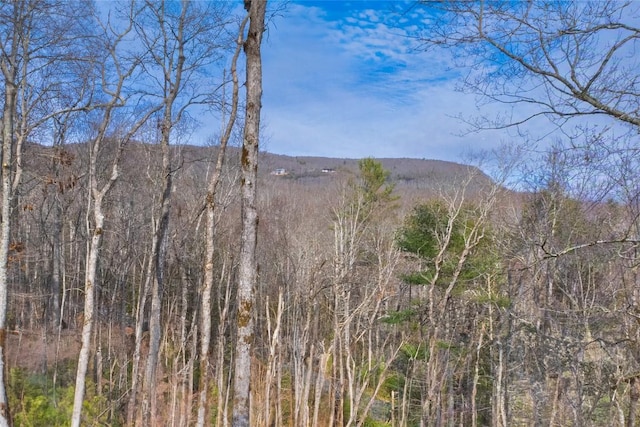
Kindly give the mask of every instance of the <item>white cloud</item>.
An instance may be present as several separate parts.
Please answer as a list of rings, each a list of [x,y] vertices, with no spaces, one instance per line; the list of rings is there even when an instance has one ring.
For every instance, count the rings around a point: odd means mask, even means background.
[[[466,126],[454,117],[460,114],[467,117],[479,114],[473,97],[454,91],[455,79],[458,75],[447,52],[420,53],[415,51],[407,29],[425,17],[415,11],[401,16],[391,14],[388,8],[371,9],[369,1],[368,8],[355,8],[350,14],[342,15],[310,5],[292,3],[271,29],[264,46],[264,122],[268,139],[266,150],[280,154],[359,158],[368,156],[430,158],[459,161],[462,155],[474,149],[486,149],[498,146],[508,138],[507,134],[496,132],[460,136]],[[390,18],[405,20],[406,27],[393,26]]]

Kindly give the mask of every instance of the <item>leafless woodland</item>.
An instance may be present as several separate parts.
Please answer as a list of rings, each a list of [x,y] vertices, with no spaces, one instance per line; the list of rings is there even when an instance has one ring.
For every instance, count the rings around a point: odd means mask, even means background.
[[[87,4],[30,0],[2,3],[2,220],[0,253],[0,425],[333,426],[590,426],[637,426],[640,391],[640,312],[638,308],[638,79],[633,56],[616,56],[635,44],[639,31],[624,19],[638,12],[632,5],[612,2],[570,4],[438,2],[441,28],[434,23],[424,48],[468,49],[471,66],[497,59],[513,66],[467,76],[466,88],[506,105],[537,104],[542,110],[510,121],[467,120],[476,130],[514,126],[546,116],[564,132],[531,158],[515,139],[509,148],[477,166],[418,159],[342,159],[276,156],[258,149],[261,83],[260,42],[265,23],[264,1],[248,1],[240,15],[224,2],[121,2],[109,16]],[[208,148],[189,144],[190,109],[204,104],[220,112],[219,132]],[[613,121],[603,130],[583,122],[569,129],[570,119],[604,115]],[[619,31],[611,44],[598,37],[601,31]],[[522,95],[537,84],[547,97]],[[232,64],[218,76],[210,67],[220,63]]]

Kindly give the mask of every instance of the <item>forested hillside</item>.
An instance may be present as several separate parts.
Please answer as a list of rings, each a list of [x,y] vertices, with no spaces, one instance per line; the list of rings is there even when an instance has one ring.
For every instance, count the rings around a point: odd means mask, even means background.
[[[604,425],[633,408],[635,317],[627,305],[636,289],[628,286],[634,270],[617,252],[626,245],[597,246],[592,242],[618,239],[627,222],[624,205],[582,203],[551,187],[532,193],[514,193],[493,182],[475,168],[447,162],[396,160],[299,159],[265,153],[259,180],[258,280],[252,385],[254,419],[285,425],[354,423],[362,421],[414,426],[427,410],[430,417],[485,424],[501,417],[526,424],[538,411],[564,425],[571,422],[578,401],[586,424]],[[25,148],[24,183],[16,203],[16,227],[11,241],[8,358],[16,416],[24,420],[56,415],[61,421],[79,346],[84,304],[83,284],[87,252],[86,143],[53,148],[29,143]],[[92,341],[88,415],[112,424],[125,423],[133,363],[144,364],[149,352],[149,303],[140,303],[148,278],[156,190],[161,181],[162,153],[159,144],[131,143],[124,148],[120,179],[105,203],[104,249],[96,283],[96,330]],[[161,314],[161,343],[156,397],[160,422],[188,422],[199,392],[199,319],[205,249],[204,214],[208,179],[220,147],[174,146],[171,152],[175,169]],[[216,221],[212,337],[207,368],[212,370],[210,418],[220,420],[228,410],[229,379],[234,337],[234,289],[239,241],[239,150],[230,149],[221,180]],[[575,241],[587,247],[560,256]],[[284,165],[287,175],[274,175],[272,166]],[[40,392],[48,399],[35,404]]]
[[[640,418],[640,255],[640,160],[638,139],[640,87],[638,55],[640,8],[632,2],[417,2],[410,7],[429,18],[401,29],[417,43],[411,55],[430,49],[447,49],[460,71],[461,89],[479,95],[478,117],[460,117],[471,131],[511,130],[505,149],[484,154],[478,166],[427,159],[290,157],[261,151],[262,37],[286,4],[172,1],[69,2],[26,0],[0,3],[0,69],[2,77],[0,256],[0,425],[51,426],[434,426],[636,426]],[[537,140],[521,126],[539,121],[553,129]],[[213,135],[210,146],[194,146],[193,134],[204,127]],[[512,109],[494,116],[479,109],[487,100]],[[216,112],[216,124],[197,122],[203,112]]]
[[[443,222],[458,215],[466,204],[489,196],[480,224],[483,228],[499,188],[476,168],[453,163],[424,160],[396,160],[299,159],[264,153],[264,165],[288,165],[286,176],[259,169],[259,286],[257,292],[255,358],[258,373],[252,380],[256,399],[271,399],[260,405],[259,416],[278,419],[278,425],[298,425],[314,418],[319,425],[332,425],[342,413],[336,409],[348,403],[355,419],[373,411],[372,420],[388,418],[404,400],[398,382],[407,372],[398,365],[421,340],[411,330],[421,312],[414,307],[423,285],[413,290],[402,278],[417,262],[401,253],[396,239],[404,217],[417,205],[442,209]],[[65,410],[53,408],[64,400],[77,358],[83,321],[85,265],[87,254],[87,143],[55,147],[26,144],[23,185],[16,202],[16,222],[9,266],[13,284],[9,297],[8,360],[17,414],[23,421],[52,416],[64,421]],[[96,330],[92,348],[90,401],[97,417],[115,424],[124,422],[133,363],[145,364],[149,349],[149,303],[141,305],[141,296],[145,291],[154,223],[155,189],[161,182],[162,154],[160,145],[131,142],[123,149],[120,178],[105,201],[104,240],[96,284]],[[170,243],[167,248],[161,317],[162,339],[158,403],[162,419],[189,419],[198,390],[198,322],[205,261],[204,212],[208,182],[220,147],[174,146],[170,152],[176,167],[170,219]],[[234,289],[239,241],[239,150],[229,149],[217,202],[214,304],[212,308],[213,336],[208,364],[214,379],[215,413],[225,411],[234,322]],[[38,406],[30,402],[41,392],[50,399]],[[338,392],[354,402],[331,399]],[[357,372],[368,366],[370,373],[360,378]],[[344,357],[342,366],[330,362]],[[332,165],[325,173],[319,165]],[[383,163],[398,172],[385,171]]]

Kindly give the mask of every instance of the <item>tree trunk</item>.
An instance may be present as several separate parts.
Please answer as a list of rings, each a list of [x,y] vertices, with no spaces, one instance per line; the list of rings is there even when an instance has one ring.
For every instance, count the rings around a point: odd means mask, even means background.
[[[146,265],[146,273],[142,273],[140,279],[143,283],[139,291],[136,308],[136,319],[134,345],[134,349],[132,357],[131,380],[130,392],[128,401],[127,416],[127,425],[134,425],[137,415],[138,393],[139,389],[142,348],[142,343],[144,331],[145,317],[145,308],[149,292],[152,274],[151,271],[152,263],[150,260]]]
[[[0,237],[0,427],[9,426],[11,422],[8,398],[6,388],[6,330],[8,286],[8,265],[9,245],[11,229],[11,207],[13,199],[12,173],[13,165],[12,159],[14,114],[17,89],[7,77],[5,72],[5,102],[3,114],[2,153],[2,203]],[[3,73],[6,66],[3,62]]]
[[[239,273],[237,293],[237,333],[235,354],[233,420],[233,427],[248,427],[250,423],[250,414],[251,348],[254,330],[253,310],[255,290],[257,283],[257,271],[256,252],[258,217],[256,206],[256,193],[262,85],[261,43],[265,25],[266,0],[253,0],[244,2],[249,14],[249,29],[244,47],[246,55],[246,113],[241,161],[242,175],[241,183],[242,217],[241,248],[239,263]]]
[[[171,172],[169,139],[170,129],[170,108],[164,121],[161,144],[163,156],[162,174],[163,178],[162,192],[159,206],[160,212],[158,224],[153,237],[151,260],[153,264],[153,276],[151,292],[151,305],[149,321],[149,354],[147,358],[142,403],[142,425],[152,425],[156,424],[157,406],[157,396],[156,389],[160,344],[162,336],[161,314],[162,304],[162,295],[164,283],[170,208],[171,195],[173,179],[173,172]]]
[[[61,328],[62,313],[60,304],[61,296],[61,274],[63,265],[62,258],[62,219],[61,194],[54,190],[53,197],[53,224],[51,232],[52,260],[51,272],[51,306],[52,324],[55,330]],[[61,150],[61,144],[64,137],[62,132],[56,144],[57,150],[54,154],[54,158],[52,161],[52,168],[56,180],[60,178],[59,161],[58,157]]]
[[[93,321],[95,306],[94,302],[95,298],[95,293],[94,286],[97,276],[98,258],[102,238],[104,222],[104,216],[102,212],[102,201],[103,197],[100,195],[94,199],[93,215],[95,222],[86,263],[86,267],[84,293],[84,312],[81,336],[81,349],[79,354],[73,407],[71,423],[71,427],[79,427],[81,424],[81,419],[82,405],[84,398],[86,375],[88,369]],[[97,193],[95,182],[92,177],[92,184],[90,190],[93,193]],[[89,233],[91,227],[87,217],[87,226]],[[97,153],[96,149],[93,153]]]
[[[637,377],[634,377],[629,380],[630,395],[629,400],[628,418],[627,423],[627,427],[634,427],[637,425],[636,421],[638,414],[638,403],[640,400],[640,382]]]
[[[98,166],[101,161],[101,147],[107,138],[107,134],[112,121],[115,110],[120,107],[121,96],[125,83],[140,64],[133,62],[128,70],[118,69],[119,73],[112,89],[108,92],[109,100],[104,106],[103,114],[96,135],[89,144],[89,166],[88,171],[89,181],[87,214],[87,233],[92,236],[86,261],[83,323],[80,355],[79,355],[71,423],[72,427],[80,427],[81,420],[82,404],[85,392],[85,378],[88,366],[92,327],[95,306],[94,301],[94,287],[97,276],[98,261],[102,238],[105,219],[102,205],[106,195],[111,191],[119,176],[119,165],[124,145],[147,121],[160,107],[151,108],[144,112],[130,128],[127,132],[115,141],[115,154],[112,160],[110,174],[105,180],[103,184],[99,186]],[[112,57],[117,58],[117,46],[111,46]],[[122,37],[130,31],[129,27],[123,32]],[[90,224],[90,218],[93,213],[94,224]]]
[[[218,411],[215,427],[226,427],[228,424],[228,402],[230,394],[229,385],[230,375],[225,372],[226,333],[231,302],[232,272],[224,273],[227,271],[226,264],[231,264],[232,260],[225,260],[222,269],[222,273],[220,277],[221,285],[218,289],[218,305],[217,310],[219,314],[218,321],[217,339],[216,348],[216,388],[218,389],[216,407]],[[224,288],[221,283],[225,283]]]
[[[208,404],[209,362],[211,335],[211,299],[214,282],[215,228],[216,221],[215,214],[217,189],[225,159],[226,148],[234,127],[237,115],[239,96],[239,88],[236,65],[242,46],[247,17],[241,23],[237,40],[236,50],[232,59],[231,67],[232,81],[232,100],[230,117],[225,126],[225,131],[221,139],[216,164],[209,183],[206,202],[206,216],[207,220],[206,237],[206,254],[204,274],[204,281],[201,300],[201,324],[202,336],[200,350],[200,394],[198,402],[197,427],[203,427],[205,423]]]
[[[282,324],[282,315],[284,308],[284,303],[282,289],[279,289],[277,310],[275,314],[275,324],[271,327],[269,300],[267,296],[265,315],[267,319],[267,331],[269,347],[269,352],[266,367],[264,390],[264,425],[273,425],[271,420],[273,416],[273,410],[279,406],[279,402],[274,399],[273,405],[271,402],[271,391],[278,368],[279,358],[279,352],[280,332]],[[308,416],[307,421],[304,425],[308,425]]]

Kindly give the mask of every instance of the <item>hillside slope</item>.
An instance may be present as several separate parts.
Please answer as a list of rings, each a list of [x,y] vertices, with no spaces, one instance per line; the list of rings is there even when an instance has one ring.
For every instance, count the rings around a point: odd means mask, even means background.
[[[434,191],[454,185],[472,175],[473,179],[472,187],[488,185],[492,182],[490,178],[476,167],[447,161],[424,159],[394,158],[375,159],[380,161],[385,169],[390,172],[390,181],[394,183],[399,190],[406,189]],[[263,175],[268,174],[310,183],[322,183],[335,174],[356,174],[358,169],[358,159],[345,159],[321,157],[295,157],[266,153],[261,153],[260,166]]]

